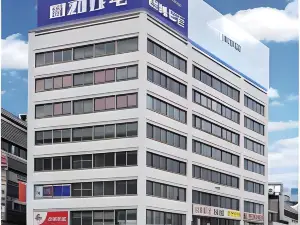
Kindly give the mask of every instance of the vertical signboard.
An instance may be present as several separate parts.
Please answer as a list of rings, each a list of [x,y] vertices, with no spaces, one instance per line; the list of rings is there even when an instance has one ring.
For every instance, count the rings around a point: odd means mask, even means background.
[[[95,17],[140,9],[144,9],[164,23],[177,31],[186,37],[188,33],[188,0],[178,0],[38,0],[37,13],[38,27],[85,19]]]

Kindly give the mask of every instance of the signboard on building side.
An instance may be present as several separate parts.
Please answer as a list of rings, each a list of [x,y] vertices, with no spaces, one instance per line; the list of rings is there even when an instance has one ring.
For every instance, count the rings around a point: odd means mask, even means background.
[[[208,206],[196,204],[193,204],[193,215],[200,216],[205,216],[222,218],[235,219],[240,220],[241,218],[241,213],[238,211],[227,209],[215,207]]]
[[[51,212],[34,212],[34,218],[33,216],[34,222],[34,224],[32,225],[68,225],[69,216],[69,212],[67,211],[53,211]]]

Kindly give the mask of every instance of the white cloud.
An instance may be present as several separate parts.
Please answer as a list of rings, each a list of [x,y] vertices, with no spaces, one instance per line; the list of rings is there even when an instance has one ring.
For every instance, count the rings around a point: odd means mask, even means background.
[[[269,132],[282,131],[290,129],[294,129],[298,128],[298,126],[299,122],[297,121],[290,121],[292,120],[285,122],[282,121],[278,122],[269,122],[268,125],[268,130]]]
[[[278,101],[272,101],[270,104],[270,106],[283,106],[284,104]]]
[[[17,33],[18,34],[13,34],[9,36],[5,39],[2,39],[1,42],[2,47],[1,50],[1,54],[2,62],[1,60],[2,65],[2,69],[12,69],[16,70],[27,69],[28,67],[28,43],[21,39],[21,34]]]
[[[242,10],[233,15],[228,14],[226,17],[236,23],[247,31],[251,34],[256,38],[260,40],[279,42],[285,42],[293,40],[298,40],[298,29],[299,25],[298,20],[298,0],[294,0],[289,2],[286,7],[282,10],[266,7],[255,8],[246,10]]]
[[[286,139],[282,139],[277,141],[269,147],[269,158],[268,156],[269,164],[269,181],[278,182],[283,182],[285,186],[289,188],[297,186],[298,182],[298,149],[299,141],[298,136],[294,138]]]
[[[7,91],[3,90],[1,91],[1,95],[5,94],[6,92]]]
[[[299,99],[299,95],[291,94],[287,97],[287,101],[297,101]]]
[[[278,90],[271,87],[270,88],[268,91],[268,97],[271,99],[279,98],[280,96]]]

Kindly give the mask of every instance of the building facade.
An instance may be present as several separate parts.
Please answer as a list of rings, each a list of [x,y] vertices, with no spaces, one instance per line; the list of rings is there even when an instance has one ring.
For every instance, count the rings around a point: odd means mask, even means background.
[[[1,111],[1,187],[1,220],[2,224],[17,224],[19,225],[26,224],[26,204],[19,195],[19,185],[25,183],[26,183],[27,165],[27,126],[26,122],[20,119],[9,112],[2,108]]]
[[[298,212],[297,203],[295,202],[290,201],[290,197],[283,194],[283,184],[281,183],[269,183],[269,192],[268,213],[268,221],[270,225],[278,225],[285,224],[294,225],[298,224]]]
[[[55,219],[62,224],[82,225],[89,224],[175,224],[180,225],[195,224],[227,225],[240,224],[267,224],[268,200],[267,144],[268,98],[266,92],[202,52],[180,35],[164,25],[144,11],[122,14],[34,30],[29,33],[29,64],[28,145],[31,150],[28,159],[27,224],[38,224]]]

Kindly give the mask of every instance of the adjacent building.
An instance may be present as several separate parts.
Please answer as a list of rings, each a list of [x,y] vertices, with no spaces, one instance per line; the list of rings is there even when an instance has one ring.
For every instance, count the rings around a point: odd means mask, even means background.
[[[268,224],[268,162],[267,143],[268,99],[266,90],[255,79],[238,72],[232,65],[212,54],[189,39],[184,33],[187,28],[187,15],[183,17],[176,13],[174,4],[184,7],[182,2],[172,1],[170,8],[156,1],[147,3],[153,8],[157,7],[157,13],[141,6],[129,11],[131,1],[121,1],[111,0],[106,2],[107,8],[116,7],[117,12],[84,19],[87,14],[95,15],[104,5],[93,5],[99,1],[90,1],[87,9],[83,1],[56,3],[39,1],[38,13],[41,18],[41,25],[48,25],[29,32],[28,125],[28,146],[31,150],[28,157],[27,224],[55,224],[66,225],[105,224],[140,225],[144,224],[209,225],[237,225]],[[230,56],[228,60],[243,63],[252,61],[247,55],[255,46],[263,44],[257,42],[251,47],[233,42],[233,40],[214,32],[208,38],[214,46],[218,46]],[[186,28],[177,30],[173,26]],[[71,21],[65,18],[79,18]],[[257,52],[257,58],[263,55]]]
[[[27,169],[27,125],[25,121],[19,118],[2,108],[1,111],[1,187],[1,221],[3,225],[17,224],[19,225],[26,224],[26,201],[25,188]]]
[[[269,193],[268,214],[268,220],[270,225],[276,225],[287,224],[291,225],[298,224],[298,207],[295,203],[293,206],[291,200],[290,202],[290,197],[283,194],[283,184],[281,183],[269,183]]]

